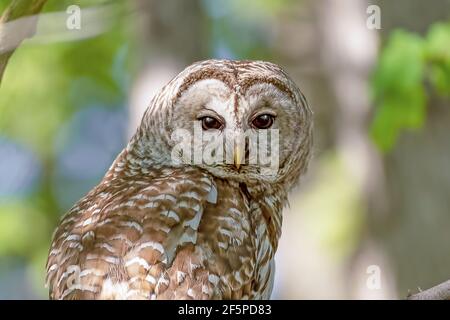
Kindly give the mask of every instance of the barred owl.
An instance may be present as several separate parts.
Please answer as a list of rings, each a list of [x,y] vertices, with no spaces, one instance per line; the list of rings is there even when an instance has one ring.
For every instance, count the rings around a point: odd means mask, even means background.
[[[312,113],[302,93],[282,69],[275,64],[259,61],[208,60],[190,65],[166,85],[153,99],[145,113],[139,128],[126,147],[118,156],[99,184],[77,203],[62,219],[54,234],[47,263],[47,283],[51,299],[269,299],[272,290],[274,275],[274,257],[281,231],[282,209],[287,203],[287,194],[306,170],[312,145]],[[221,138],[227,131],[224,154],[231,155],[222,161],[193,161],[189,151],[173,152],[177,143],[173,136],[174,130],[183,129],[186,135],[193,134],[197,125],[202,133],[210,138]],[[272,151],[277,153],[277,168],[269,175],[258,161],[251,161],[248,139],[242,144],[235,143],[244,132],[259,133],[270,130],[277,133],[277,145],[271,144]]]

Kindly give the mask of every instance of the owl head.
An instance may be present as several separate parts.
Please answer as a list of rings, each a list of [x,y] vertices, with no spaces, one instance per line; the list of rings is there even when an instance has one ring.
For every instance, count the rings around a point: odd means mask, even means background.
[[[266,184],[283,183],[292,186],[306,169],[312,144],[312,113],[303,94],[285,72],[278,66],[272,63],[260,61],[208,60],[195,63],[184,70],[166,85],[153,99],[143,118],[141,125],[128,148],[145,163],[158,166],[170,166],[189,165],[196,166],[219,178],[230,179],[246,183],[262,183]]]

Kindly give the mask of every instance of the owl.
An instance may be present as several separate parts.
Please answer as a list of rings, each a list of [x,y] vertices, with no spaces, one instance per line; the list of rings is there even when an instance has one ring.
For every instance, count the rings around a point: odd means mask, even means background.
[[[77,203],[62,218],[54,234],[47,262],[47,283],[50,299],[270,299],[274,278],[274,258],[281,232],[282,210],[287,203],[288,192],[297,184],[301,175],[306,171],[311,152],[312,140],[312,113],[303,94],[285,72],[275,64],[262,61],[208,60],[192,64],[174,78],[155,95],[144,115],[140,125],[126,147],[117,157],[99,184]],[[256,145],[263,145],[262,151],[275,153],[276,166],[267,171],[267,164],[259,162],[261,154],[248,149]],[[214,145],[225,148],[210,148],[211,156],[216,152],[214,161],[203,161],[196,156],[199,149],[205,151],[212,141],[221,141]],[[186,143],[182,144],[175,137],[177,131]],[[192,149],[186,148],[190,139]]]

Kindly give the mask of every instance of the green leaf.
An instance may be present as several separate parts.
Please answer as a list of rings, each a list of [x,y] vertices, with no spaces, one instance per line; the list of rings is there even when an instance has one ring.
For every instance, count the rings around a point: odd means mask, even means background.
[[[423,82],[425,66],[424,42],[419,36],[402,31],[395,31],[390,37],[386,46],[382,52],[378,65],[374,73],[372,81],[374,99],[377,107],[371,129],[371,136],[378,147],[383,151],[389,151],[394,145],[401,130],[420,128],[423,124],[425,117],[426,96]]]
[[[426,50],[426,54],[427,58],[430,62],[430,79],[432,84],[440,95],[450,97],[450,23],[437,23],[431,27],[427,35]]]

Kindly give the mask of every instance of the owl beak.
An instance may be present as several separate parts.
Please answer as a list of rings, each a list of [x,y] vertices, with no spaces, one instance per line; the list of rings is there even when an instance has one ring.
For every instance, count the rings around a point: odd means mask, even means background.
[[[243,153],[242,148],[240,145],[235,145],[234,150],[234,165],[238,171],[242,163],[242,157]]]

